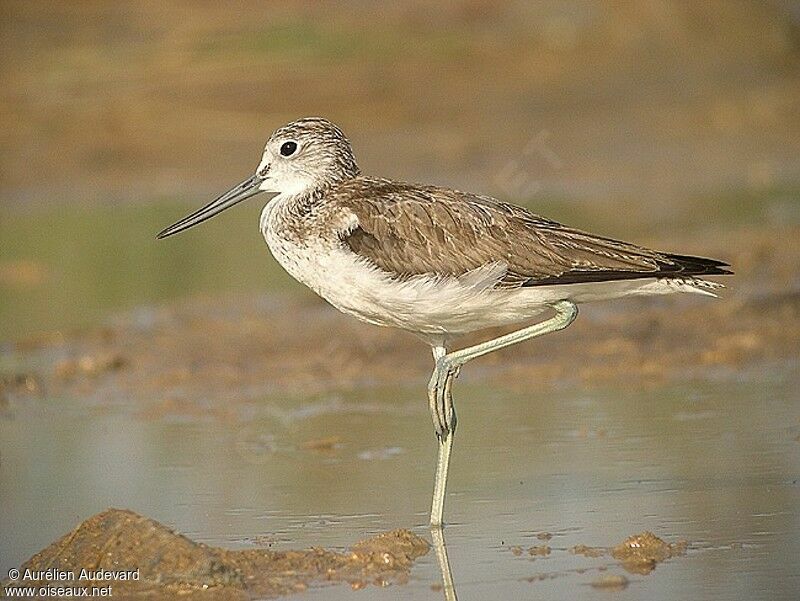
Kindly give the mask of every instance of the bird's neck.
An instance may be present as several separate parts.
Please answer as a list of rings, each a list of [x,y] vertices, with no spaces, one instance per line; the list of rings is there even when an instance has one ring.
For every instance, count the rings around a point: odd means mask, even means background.
[[[316,181],[298,190],[294,190],[286,194],[287,197],[291,196],[296,198],[315,199],[321,198],[340,186],[358,177],[360,174],[356,166],[354,176],[347,173],[337,173],[337,175]]]

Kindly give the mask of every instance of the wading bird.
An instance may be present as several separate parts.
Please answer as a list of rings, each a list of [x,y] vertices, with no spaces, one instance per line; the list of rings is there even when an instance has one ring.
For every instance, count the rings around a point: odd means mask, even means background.
[[[719,285],[700,276],[731,274],[726,263],[711,259],[659,252],[574,229],[492,198],[439,187],[417,185],[364,176],[360,173],[349,141],[338,127],[324,118],[303,118],[279,128],[269,138],[255,173],[220,197],[159,233],[159,239],[183,231],[260,192],[276,193],[261,213],[260,228],[273,255],[287,272],[343,312],[369,323],[400,328],[416,334],[431,346],[435,365],[428,387],[428,401],[439,446],[430,525],[442,526],[446,479],[457,419],[451,396],[452,381],[466,362],[496,350],[567,327],[576,317],[580,303],[632,296],[690,292],[711,295]],[[458,350],[450,350],[454,340],[468,332],[527,321],[549,310],[554,316],[485,342]]]

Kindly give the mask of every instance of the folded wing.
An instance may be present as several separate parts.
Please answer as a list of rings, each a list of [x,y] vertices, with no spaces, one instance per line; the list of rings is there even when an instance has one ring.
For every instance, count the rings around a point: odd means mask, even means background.
[[[651,277],[675,277],[680,278],[731,273],[723,261],[657,252],[628,243],[586,233],[538,216],[522,208],[485,197],[442,188],[417,186],[385,180],[356,177],[336,191],[336,202],[351,211],[357,217],[357,227],[343,234],[342,240],[353,252],[399,278],[423,274],[433,274],[459,276],[474,269],[491,264],[504,264],[507,270],[497,286],[511,287],[580,283]]]

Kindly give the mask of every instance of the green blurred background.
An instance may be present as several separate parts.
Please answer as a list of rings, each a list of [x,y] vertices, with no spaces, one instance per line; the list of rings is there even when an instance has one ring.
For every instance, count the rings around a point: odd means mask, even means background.
[[[519,202],[552,217],[615,236],[707,253],[725,249],[731,229],[796,224],[800,221],[800,3],[788,1],[568,1],[346,2],[5,2],[0,7],[0,338],[11,341],[42,331],[87,326],[128,307],[192,295],[273,290],[294,294],[302,292],[270,259],[256,227],[261,199],[176,239],[156,243],[155,232],[247,175],[255,166],[271,129],[300,116],[323,115],[337,122],[351,138],[364,173],[455,186]]]

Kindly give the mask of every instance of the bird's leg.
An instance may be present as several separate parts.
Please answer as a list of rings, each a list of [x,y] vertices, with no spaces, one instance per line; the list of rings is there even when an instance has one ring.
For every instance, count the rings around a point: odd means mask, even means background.
[[[523,341],[565,328],[571,324],[577,316],[578,310],[576,305],[570,301],[564,300],[551,304],[557,315],[549,319],[482,343],[456,351],[447,353],[445,348],[440,346],[434,347],[433,352],[436,363],[428,388],[429,404],[439,445],[437,466],[430,524],[434,527],[441,527],[442,523],[445,490],[450,456],[455,428],[457,422],[451,392],[452,381],[462,366],[470,360]]]
[[[574,321],[578,313],[577,305],[571,301],[563,300],[550,305],[555,310],[556,315],[549,319],[482,343],[446,354],[440,360],[447,363],[450,370],[457,370],[467,362],[473,359],[526,340],[566,328]]]
[[[446,354],[446,349],[442,346],[433,347],[433,353],[436,364],[428,386],[429,405],[438,443],[438,455],[430,523],[432,527],[441,527],[446,481],[456,422],[455,412],[452,403],[451,388],[452,380],[455,375],[442,361]]]

